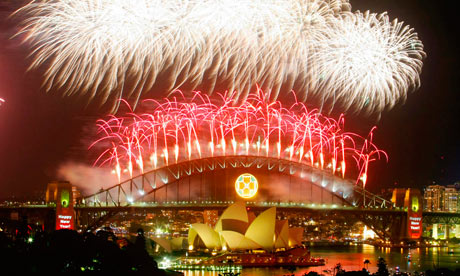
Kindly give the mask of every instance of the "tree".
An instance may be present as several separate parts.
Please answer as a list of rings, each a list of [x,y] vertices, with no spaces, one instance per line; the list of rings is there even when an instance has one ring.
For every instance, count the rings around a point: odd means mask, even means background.
[[[365,261],[364,259],[364,266],[366,269],[367,271],[368,269],[368,265],[369,267],[370,262],[367,258]]]
[[[376,273],[376,275],[381,276],[386,276],[390,275],[387,266],[386,261],[381,257],[379,257],[377,265],[378,269]]]
[[[344,273],[345,271],[342,267],[341,263],[337,263],[335,267],[334,268],[334,275],[340,275]]]

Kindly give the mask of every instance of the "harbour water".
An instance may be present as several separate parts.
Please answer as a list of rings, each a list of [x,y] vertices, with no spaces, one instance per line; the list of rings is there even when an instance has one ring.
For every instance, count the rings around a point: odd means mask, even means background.
[[[341,264],[343,269],[348,270],[361,270],[364,266],[364,261],[369,260],[368,270],[374,273],[377,269],[378,258],[383,257],[387,263],[390,271],[395,271],[397,266],[402,271],[410,272],[432,270],[438,267],[447,268],[453,270],[460,269],[460,247],[452,248],[445,247],[419,248],[381,248],[370,245],[356,245],[358,246],[336,247],[314,247],[310,249],[312,257],[319,257],[323,258],[327,261],[325,266],[304,268],[298,268],[293,272],[286,269],[278,268],[246,268],[241,271],[241,276],[274,276],[293,275],[300,276],[307,272],[312,271],[327,275],[332,275],[333,269],[337,263]],[[198,270],[194,271],[183,271],[186,276],[217,276],[223,272],[201,271]]]

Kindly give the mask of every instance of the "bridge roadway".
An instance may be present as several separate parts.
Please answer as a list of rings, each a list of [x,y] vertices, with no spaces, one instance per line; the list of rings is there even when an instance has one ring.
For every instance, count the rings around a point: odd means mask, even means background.
[[[348,206],[295,203],[285,203],[271,202],[263,203],[247,202],[247,206],[253,210],[260,211],[272,207],[277,207],[279,211],[306,212],[339,212],[345,214],[350,214],[357,213],[373,215],[406,215],[406,209],[397,207],[391,208],[368,207],[367,208]],[[144,202],[135,202],[131,204],[122,206],[99,206],[77,205],[74,208],[78,215],[87,212],[129,212],[144,211],[167,210],[193,210],[197,211],[210,210],[223,210],[234,202],[213,202],[191,203],[174,202],[159,204]],[[19,218],[25,215],[36,215],[50,212],[54,212],[55,208],[53,205],[12,205],[8,206],[0,206],[0,218],[11,218],[13,213],[17,213]],[[442,224],[455,225],[460,224],[460,213],[440,212],[423,212],[423,224]]]
[[[394,241],[400,239],[407,217],[407,209],[395,207],[389,208],[382,208],[375,206],[365,208],[361,207],[318,204],[292,203],[268,202],[247,202],[247,207],[254,211],[261,211],[271,207],[277,207],[277,210],[283,212],[302,213],[306,215],[317,216],[331,215],[337,218],[341,218],[351,222],[361,221],[376,233],[381,239]],[[76,216],[77,225],[83,225],[86,230],[94,229],[101,225],[115,215],[119,213],[137,213],[141,212],[145,213],[163,210],[192,210],[196,211],[211,210],[215,210],[222,211],[234,202],[174,202],[164,203],[134,202],[128,205],[120,206],[99,206],[77,205],[74,207]],[[53,219],[55,215],[55,207],[51,205],[23,205],[21,206],[0,206],[0,219],[15,220],[20,220],[26,217],[34,221],[39,221],[53,225]],[[424,226],[441,224],[453,226],[454,225],[460,225],[460,213],[432,212],[423,212],[423,222]],[[44,228],[52,230],[52,227],[47,226]]]
[[[174,202],[161,204],[144,202],[135,202],[131,204],[122,206],[99,206],[77,205],[74,208],[78,214],[80,211],[98,212],[113,211],[122,212],[165,210],[175,210],[179,209],[200,211],[207,210],[223,210],[234,202],[213,202],[191,203]],[[273,202],[263,203],[247,202],[247,206],[253,210],[260,211],[272,207],[276,207],[281,211],[335,211],[344,213],[353,213],[357,212],[361,213],[378,214],[406,214],[406,209],[397,207],[391,208],[368,207],[368,208],[348,206],[295,203],[283,203]],[[54,205],[12,205],[6,206],[4,205],[0,207],[0,216],[3,218],[10,217],[10,213],[26,214],[36,214],[42,212],[55,211]],[[429,224],[437,223],[446,224],[460,224],[460,213],[442,212],[423,212],[423,222]]]
[[[158,204],[159,203],[135,202],[131,204],[122,206],[100,206],[78,205],[74,206],[75,211],[92,211],[97,212],[115,210],[119,212],[139,210],[170,210],[181,209],[201,211],[210,209],[215,210],[223,210],[234,202],[226,202],[216,203],[212,202],[192,203],[183,203],[179,202]],[[346,213],[349,212],[360,212],[374,214],[382,214],[395,213],[399,214],[406,213],[406,209],[397,207],[391,208],[368,207],[368,208],[348,206],[295,203],[279,203],[275,202],[267,203],[259,203],[247,202],[247,206],[252,209],[257,211],[266,209],[272,207],[277,207],[278,210],[285,211],[305,211],[309,210],[314,211],[338,211]],[[5,217],[5,214],[10,214],[14,212],[23,213],[30,213],[45,212],[55,210],[54,205],[0,205],[0,211],[1,217]],[[423,212],[424,223],[435,223],[460,224],[460,213],[444,212]]]

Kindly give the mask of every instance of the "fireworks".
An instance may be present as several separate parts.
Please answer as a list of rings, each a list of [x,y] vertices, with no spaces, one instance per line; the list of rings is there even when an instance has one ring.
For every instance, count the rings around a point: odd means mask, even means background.
[[[297,102],[287,108],[278,101],[270,102],[260,89],[257,94],[250,94],[247,101],[239,105],[234,105],[232,96],[222,95],[218,101],[212,100],[197,91],[192,99],[187,99],[181,94],[174,98],[161,101],[147,100],[145,104],[146,112],[140,115],[130,112],[121,117],[111,116],[108,120],[98,120],[99,132],[101,136],[92,146],[101,148],[102,153],[95,163],[101,165],[111,164],[120,181],[122,171],[126,171],[131,178],[136,174],[141,174],[145,171],[189,160],[221,156],[261,156],[272,157],[306,164],[310,166],[329,171],[338,176],[345,177],[348,170],[355,172],[365,185],[367,179],[369,163],[386,155],[372,143],[372,130],[367,138],[362,138],[356,134],[343,131],[344,117],[337,120],[326,117],[315,111],[308,111],[304,104]]]
[[[218,84],[231,91],[238,91],[233,100],[245,100],[257,83],[271,94],[273,100],[294,88],[301,100],[311,99],[320,101],[321,106],[332,108],[339,105],[346,109],[361,110],[365,112],[379,112],[405,98],[407,93],[418,86],[424,53],[422,44],[413,30],[395,21],[391,22],[387,14],[353,13],[348,0],[111,0],[45,0],[30,3],[17,12],[25,17],[20,33],[33,49],[32,69],[46,64],[45,87],[63,89],[66,95],[77,94],[111,103],[116,108],[120,98],[129,98],[134,104],[157,83],[166,85],[169,92],[181,87],[199,87],[210,94]]]

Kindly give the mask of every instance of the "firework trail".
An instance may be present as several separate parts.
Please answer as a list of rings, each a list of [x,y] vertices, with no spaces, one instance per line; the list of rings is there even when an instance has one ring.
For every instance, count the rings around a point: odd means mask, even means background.
[[[15,13],[25,18],[18,34],[31,46],[33,59],[31,68],[45,66],[44,85],[48,90],[53,88],[62,89],[66,95],[78,94],[93,100],[112,103],[115,110],[122,97],[134,104],[156,84],[166,85],[168,93],[182,87],[199,88],[211,94],[216,86],[238,92],[233,99],[243,101],[257,84],[269,92],[273,100],[293,89],[302,101],[318,100],[321,107],[333,108],[338,105],[344,110],[378,113],[405,99],[408,92],[418,87],[424,54],[422,43],[412,29],[395,20],[391,21],[386,13],[380,14],[353,12],[347,0],[107,0],[43,0],[30,3]]]
[[[344,131],[344,120],[342,116],[337,120],[323,116],[315,110],[309,111],[301,102],[295,102],[291,107],[284,107],[279,101],[269,102],[266,94],[259,89],[258,93],[250,94],[247,101],[239,105],[232,105],[233,99],[231,95],[221,95],[220,100],[211,100],[206,96],[196,91],[193,98],[187,99],[180,93],[175,97],[161,101],[148,100],[144,101],[145,113],[137,114],[130,111],[123,117],[111,116],[107,119],[98,121],[99,137],[91,147],[97,148],[101,153],[95,164],[102,166],[111,164],[120,182],[122,171],[128,172],[131,179],[135,174],[184,161],[219,156],[263,156],[303,163],[313,167],[330,171],[334,174],[344,177],[357,173],[357,182],[361,179],[364,186],[366,182],[369,163],[387,155],[372,143],[372,130],[367,138],[363,138],[356,134]]]

